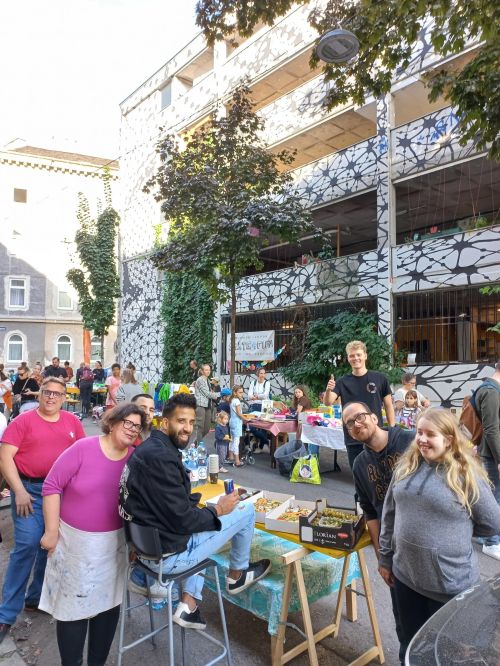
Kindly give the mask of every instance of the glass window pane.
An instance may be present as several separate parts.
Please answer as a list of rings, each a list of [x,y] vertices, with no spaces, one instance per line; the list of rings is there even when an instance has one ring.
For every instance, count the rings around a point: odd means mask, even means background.
[[[23,359],[23,342],[21,336],[17,335],[12,335],[9,340],[8,345],[8,362],[21,362]]]
[[[64,291],[59,291],[58,294],[58,308],[65,309],[71,309],[72,307],[72,299],[69,293]]]
[[[10,291],[9,300],[10,306],[21,306],[21,307],[25,305],[25,279],[10,279]]]

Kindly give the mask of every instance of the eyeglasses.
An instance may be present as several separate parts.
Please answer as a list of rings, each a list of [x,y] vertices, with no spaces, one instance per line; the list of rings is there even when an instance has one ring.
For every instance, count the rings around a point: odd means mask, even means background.
[[[129,431],[134,431],[138,433],[142,432],[142,426],[139,424],[137,424],[132,421],[127,419],[123,419],[122,421],[123,425],[124,428]]]
[[[370,415],[370,413],[364,412],[360,412],[362,413],[357,414],[354,419],[351,419],[345,422],[345,427],[346,425],[347,430],[351,430],[354,428],[355,424],[360,424],[365,422],[366,421],[366,417]]]
[[[55,397],[56,398],[61,398],[65,397],[66,394],[62,392],[47,390],[45,389],[41,391],[41,392],[44,397],[49,398]]]

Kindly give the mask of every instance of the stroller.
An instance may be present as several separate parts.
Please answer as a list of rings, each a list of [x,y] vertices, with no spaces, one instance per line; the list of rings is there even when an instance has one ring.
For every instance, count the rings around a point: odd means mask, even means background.
[[[92,421],[94,422],[98,422],[101,418],[103,415],[105,411],[105,407],[101,405],[98,405],[92,408]]]

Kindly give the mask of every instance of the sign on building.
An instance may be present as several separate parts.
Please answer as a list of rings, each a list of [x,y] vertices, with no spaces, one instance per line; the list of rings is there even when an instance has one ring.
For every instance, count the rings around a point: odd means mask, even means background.
[[[275,330],[269,331],[257,331],[236,333],[236,346],[235,361],[257,361],[270,360],[274,358],[275,350]],[[231,347],[230,334],[228,334],[226,343],[227,347],[227,357],[230,358]]]

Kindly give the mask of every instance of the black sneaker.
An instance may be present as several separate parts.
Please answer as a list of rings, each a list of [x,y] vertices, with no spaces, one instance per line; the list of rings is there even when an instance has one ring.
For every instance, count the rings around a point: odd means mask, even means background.
[[[24,606],[24,611],[27,612],[34,612],[45,613],[45,611],[41,610],[38,606],[39,602],[37,601],[26,600]]]
[[[206,628],[206,623],[202,617],[198,606],[192,611],[190,611],[188,605],[180,601],[173,617],[174,622],[182,627],[190,629],[203,630]]]
[[[2,643],[5,638],[9,633],[11,628],[11,624],[0,623],[0,644]]]
[[[254,563],[250,563],[249,567],[240,575],[239,579],[235,580],[228,577],[226,581],[226,590],[228,594],[234,595],[238,594],[268,574],[271,569],[271,561],[268,559],[263,559]]]
[[[234,465],[234,460],[229,459],[225,459],[224,461],[224,465]]]

